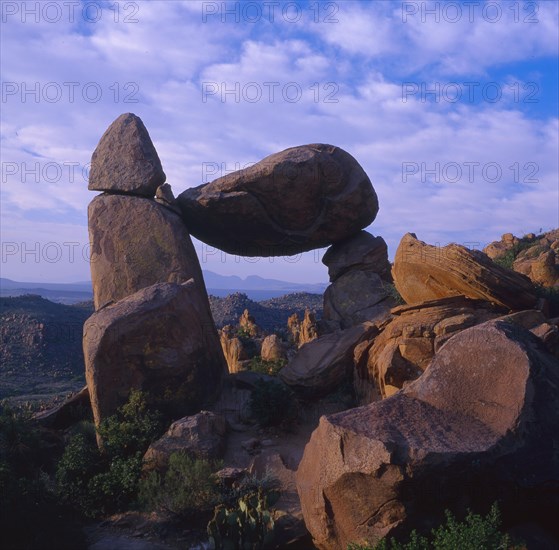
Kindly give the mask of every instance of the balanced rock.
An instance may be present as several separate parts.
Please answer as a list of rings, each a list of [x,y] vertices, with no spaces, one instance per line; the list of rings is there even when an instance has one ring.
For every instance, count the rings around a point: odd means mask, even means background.
[[[331,246],[324,255],[322,261],[328,268],[331,283],[335,281],[341,276],[350,271],[368,271],[376,273],[385,281],[392,282],[391,267],[388,257],[387,245],[382,237],[376,237],[363,230],[348,238]]]
[[[297,485],[305,521],[317,547],[324,550],[346,548],[349,542],[376,544],[382,537],[404,535],[414,528],[428,530],[444,519],[443,510],[449,507],[456,515],[475,505],[486,510],[496,499],[511,516],[537,519],[556,526],[555,512],[550,488],[559,482],[559,456],[556,451],[559,439],[556,427],[559,421],[559,370],[557,360],[542,351],[536,338],[520,327],[499,321],[490,321],[458,333],[442,347],[423,376],[392,397],[366,406],[322,418],[305,449],[297,474]]]
[[[88,221],[91,250],[91,269],[95,308],[99,309],[108,303],[115,302],[141,289],[159,282],[170,282],[181,283],[193,277],[202,296],[207,296],[199,262],[188,232],[179,216],[151,199],[119,195],[102,194],[96,197],[90,204],[88,210]]]
[[[207,411],[202,411],[194,415],[182,418],[173,423],[165,434],[159,439],[151,444],[144,456],[144,470],[150,470],[155,469],[161,471],[167,468],[171,454],[177,452],[185,453],[195,458],[210,460],[222,458],[225,452],[227,425],[225,418],[221,415]]]
[[[416,306],[400,306],[392,309],[393,317],[383,328],[380,334],[370,341],[367,354],[362,356],[361,362],[356,364],[355,376],[373,385],[382,398],[388,397],[403,387],[405,383],[416,379],[425,371],[434,355],[447,340],[462,330],[498,317],[500,312],[487,302],[460,297],[453,297],[423,303]]]
[[[537,301],[532,283],[527,277],[497,265],[482,252],[468,249],[460,245],[450,244],[441,248],[419,241],[414,234],[408,233],[403,237],[397,250],[392,271],[396,288],[406,303],[413,304],[441,298],[462,295],[476,299],[485,300],[513,310],[532,309]]]
[[[141,119],[132,113],[127,113],[118,117],[109,127],[103,135],[92,156],[88,189],[93,190],[125,193],[149,197],[153,197],[157,188],[165,182],[166,177],[159,158],[148,132]]]
[[[279,377],[298,394],[305,398],[313,398],[325,395],[339,387],[346,380],[350,381],[353,368],[353,357],[355,347],[363,340],[368,339],[376,328],[373,323],[364,323],[345,330],[337,331],[320,337],[302,346],[294,357],[279,373]]]
[[[378,213],[378,199],[369,178],[356,160],[349,154],[338,147],[322,144],[313,144],[291,148],[267,157],[251,167],[229,174],[214,181],[185,191],[178,198],[185,222],[192,235],[204,242],[232,254],[264,257],[290,255],[322,247],[344,239],[370,224]]]
[[[96,424],[114,413],[127,399],[132,388],[146,391],[151,399],[161,408],[166,409],[176,417],[182,414],[192,414],[214,400],[220,390],[222,377],[227,371],[217,333],[206,302],[194,281],[190,280],[183,284],[161,283],[150,286],[94,313],[85,323],[83,341],[87,383]]]

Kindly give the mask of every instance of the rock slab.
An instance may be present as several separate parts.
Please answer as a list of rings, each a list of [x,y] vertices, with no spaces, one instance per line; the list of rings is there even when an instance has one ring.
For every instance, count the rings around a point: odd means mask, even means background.
[[[209,183],[185,191],[177,197],[185,222],[191,234],[205,243],[236,255],[262,257],[291,255],[326,246],[349,237],[372,222],[378,211],[378,200],[371,182],[361,166],[350,154],[335,146],[323,144],[312,144],[292,148],[269,156],[251,167],[227,175]]]

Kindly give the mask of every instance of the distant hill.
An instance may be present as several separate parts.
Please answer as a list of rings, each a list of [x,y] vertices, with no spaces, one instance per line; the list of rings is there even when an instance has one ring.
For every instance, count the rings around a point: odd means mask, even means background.
[[[239,292],[245,294],[250,298],[257,301],[285,295],[285,294],[302,292],[322,294],[327,286],[325,283],[294,283],[273,279],[267,279],[254,275],[243,279],[236,276],[224,276],[204,269],[203,274],[208,293],[220,297]],[[26,294],[35,294],[51,301],[68,305],[91,300],[92,296],[92,287],[91,282],[62,283],[44,283],[20,282],[0,277],[0,297],[19,296]]]

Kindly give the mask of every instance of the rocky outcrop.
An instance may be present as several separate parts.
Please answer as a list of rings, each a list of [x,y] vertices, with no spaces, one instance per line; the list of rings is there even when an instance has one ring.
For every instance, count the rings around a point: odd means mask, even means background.
[[[361,341],[370,338],[376,328],[373,323],[364,323],[354,327],[322,336],[302,346],[294,357],[279,373],[280,378],[297,393],[301,396],[307,398],[316,398],[327,394],[336,389],[345,381],[350,381],[352,373],[354,349]]]
[[[391,395],[403,387],[406,382],[416,379],[425,371],[434,355],[447,340],[462,330],[498,317],[501,313],[487,302],[460,297],[454,297],[422,303],[416,306],[400,306],[392,309],[393,318],[383,328],[382,332],[375,338],[369,341],[369,348],[362,352],[368,354],[360,361],[356,361],[356,371],[355,376],[374,386],[380,396],[384,398]]]
[[[314,340],[318,337],[318,328],[315,314],[308,309],[306,309],[302,322],[299,318],[299,314],[295,313],[290,316],[287,321],[287,327],[293,344],[298,348],[305,344]]]
[[[287,356],[285,347],[280,337],[276,334],[272,334],[265,337],[262,342],[261,346],[261,350],[260,357],[265,361],[272,361],[285,360]]]
[[[376,237],[365,231],[361,231],[347,239],[331,246],[324,255],[322,261],[328,268],[328,272],[331,282],[335,281],[341,276],[350,271],[369,271],[377,274],[386,282],[392,282],[391,267],[388,257],[387,245],[382,237]]]
[[[486,246],[483,251],[489,258],[493,259],[498,259],[504,257],[509,251],[513,251],[520,244],[520,240],[511,233],[507,233],[502,235],[501,240],[493,242]]]
[[[220,341],[222,348],[228,367],[229,373],[237,373],[244,369],[243,365],[249,358],[241,339],[237,335],[237,329],[231,325],[227,325],[219,331],[220,337]]]
[[[261,330],[257,325],[253,316],[249,312],[246,308],[243,313],[239,319],[239,329],[245,333],[248,337],[253,338],[258,338],[261,334]]]
[[[559,287],[559,239],[553,244],[557,244],[555,248],[541,244],[536,245],[520,252],[514,261],[513,268],[516,272],[526,275],[533,283],[547,287]]]
[[[227,175],[207,184],[187,190],[178,197],[185,221],[191,234],[202,241],[232,254],[263,257],[291,255],[325,246],[344,239],[370,224],[376,216],[378,209],[378,199],[369,178],[356,160],[346,152],[333,145],[313,144],[291,148],[267,157],[251,167]]]
[[[116,411],[127,399],[131,389],[146,390],[153,401],[176,417],[195,412],[215,398],[220,390],[222,376],[226,373],[226,367],[217,334],[206,303],[194,281],[190,280],[184,284],[161,283],[150,286],[96,312],[85,322],[83,341],[87,382],[96,424]]]
[[[392,271],[396,288],[407,304],[414,304],[446,297],[462,295],[470,298],[485,300],[512,310],[532,309],[537,301],[531,281],[527,277],[497,265],[482,252],[468,249],[460,245],[450,244],[442,248],[430,245],[418,240],[414,234],[408,233],[403,237],[397,250]]]
[[[88,188],[92,190],[118,192],[150,197],[154,196],[157,188],[165,182],[166,177],[159,158],[148,132],[140,118],[130,112],[118,117],[109,127],[103,135],[92,156]]]
[[[95,307],[98,309],[109,303],[115,302],[141,289],[156,283],[165,282],[183,283],[193,277],[200,292],[206,301],[207,296],[198,259],[187,230],[179,216],[151,199],[120,195],[110,195],[104,194],[96,197],[89,205],[88,213],[91,250],[91,269]]]
[[[194,415],[182,418],[173,423],[165,434],[159,439],[150,445],[143,459],[145,470],[166,470],[171,454],[177,452],[185,453],[195,458],[205,459],[209,460],[222,458],[225,451],[227,427],[225,418],[221,415],[207,411],[202,411]]]
[[[554,451],[559,443],[556,427],[559,420],[558,398],[559,370],[557,361],[542,351],[537,339],[520,327],[497,320],[470,328],[454,336],[439,350],[425,374],[393,397],[366,406],[322,418],[305,449],[297,474],[297,485],[306,525],[319,549],[345,549],[348,543],[366,540],[374,544],[383,537],[408,533],[413,528],[428,529],[442,520],[445,507],[461,513],[474,505],[486,508],[496,499],[511,516],[555,522],[550,488],[559,482],[559,457]]]

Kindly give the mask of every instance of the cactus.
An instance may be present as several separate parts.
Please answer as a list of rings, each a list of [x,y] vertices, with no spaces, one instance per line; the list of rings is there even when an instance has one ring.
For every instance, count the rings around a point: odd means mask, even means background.
[[[255,550],[269,548],[273,540],[274,521],[269,507],[275,503],[279,497],[279,493],[275,492],[265,493],[260,488],[258,491],[245,495],[238,500],[237,508],[229,508],[224,505],[216,506],[214,513],[214,517],[209,523],[207,529],[212,547],[218,550]]]

